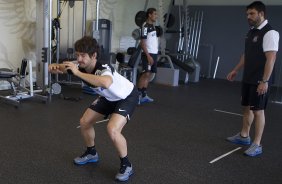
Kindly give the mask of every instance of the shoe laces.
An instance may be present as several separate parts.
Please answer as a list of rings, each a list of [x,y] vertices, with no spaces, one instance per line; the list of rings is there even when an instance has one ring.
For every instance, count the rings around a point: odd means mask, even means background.
[[[88,155],[89,153],[87,150],[79,157],[82,158]]]
[[[126,165],[122,164],[121,163],[119,172],[122,174],[124,174],[127,167]]]
[[[252,149],[256,151],[260,148],[260,145],[252,144],[251,146],[251,150]]]

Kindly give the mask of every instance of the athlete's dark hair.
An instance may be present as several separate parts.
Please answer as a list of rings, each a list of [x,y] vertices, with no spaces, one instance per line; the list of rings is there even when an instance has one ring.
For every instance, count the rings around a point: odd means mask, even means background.
[[[155,11],[156,13],[156,9],[154,8],[148,8],[146,14],[146,18],[148,18],[150,14],[154,13]]]
[[[84,36],[84,37],[76,41],[74,47],[75,47],[75,51],[84,53],[88,53],[88,54],[90,57],[93,56],[94,53],[97,53],[97,58],[99,58],[100,52],[99,46],[97,40],[95,38],[88,36]]]
[[[264,12],[264,15],[266,15],[266,7],[264,3],[260,1],[255,1],[253,2],[246,7],[246,10],[250,9],[254,9],[258,11],[259,12]]]

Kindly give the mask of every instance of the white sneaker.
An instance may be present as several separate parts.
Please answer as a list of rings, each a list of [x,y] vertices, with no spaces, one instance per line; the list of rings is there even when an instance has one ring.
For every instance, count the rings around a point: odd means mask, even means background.
[[[133,173],[133,169],[132,165],[130,166],[121,165],[121,167],[119,171],[115,177],[116,180],[120,181],[124,182],[122,181],[127,181],[129,178]]]

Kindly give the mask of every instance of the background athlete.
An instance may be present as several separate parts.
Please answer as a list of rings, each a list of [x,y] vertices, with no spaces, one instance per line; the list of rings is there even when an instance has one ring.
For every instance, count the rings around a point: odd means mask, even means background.
[[[141,56],[142,62],[142,72],[138,82],[138,90],[140,94],[139,103],[153,102],[154,100],[147,95],[147,90],[149,82],[152,76],[152,73],[156,73],[157,71],[157,67],[158,45],[158,39],[156,29],[154,25],[157,19],[157,12],[155,8],[149,8],[146,13],[146,22],[143,23],[141,31],[141,47],[143,51]]]

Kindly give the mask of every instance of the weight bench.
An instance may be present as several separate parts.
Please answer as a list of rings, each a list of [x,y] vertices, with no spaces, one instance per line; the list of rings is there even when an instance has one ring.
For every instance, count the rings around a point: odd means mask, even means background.
[[[19,73],[15,72],[14,72],[10,69],[4,68],[0,68],[0,80],[5,81],[7,81],[10,85],[10,89],[6,90],[6,91],[0,91],[0,95],[0,100],[13,105],[17,107],[20,105],[21,100],[22,100],[34,97],[38,98],[41,100],[46,102],[49,98],[47,96],[35,94],[33,89],[32,70],[32,65],[30,60],[29,62],[25,59],[22,60],[21,68]],[[27,66],[27,63],[29,66],[29,77],[30,75],[29,82],[29,89],[25,87],[25,82],[26,82],[25,78],[27,74],[26,70]],[[6,92],[6,95],[1,95],[5,92]],[[7,96],[7,91],[9,94]]]
[[[133,83],[134,84],[136,85],[137,83],[137,68],[141,59],[141,53],[142,49],[140,44],[139,44],[136,49],[136,50],[131,56],[128,62],[129,63],[123,63],[119,65],[118,72]]]

